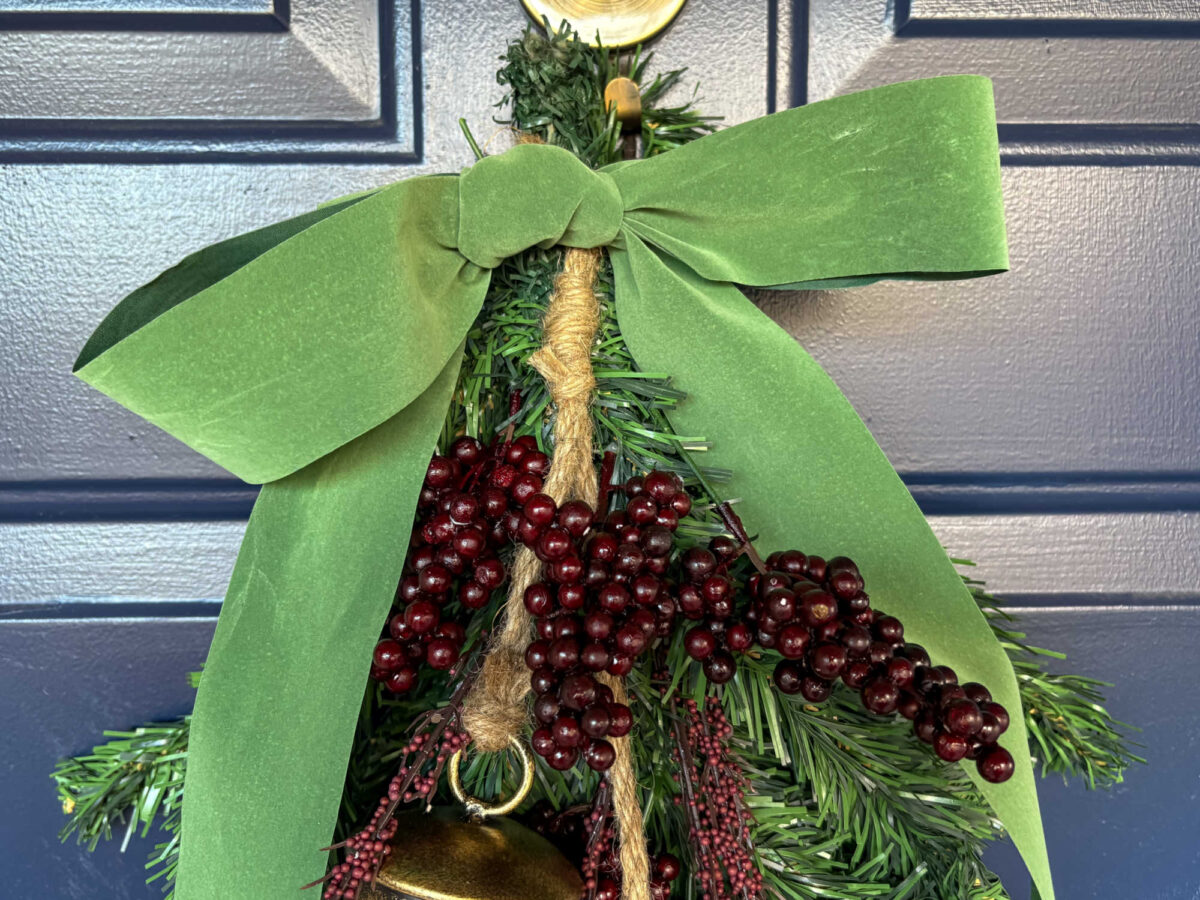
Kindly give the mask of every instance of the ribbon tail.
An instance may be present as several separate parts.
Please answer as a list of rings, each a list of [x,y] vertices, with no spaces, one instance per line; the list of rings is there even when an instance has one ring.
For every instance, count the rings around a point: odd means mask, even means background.
[[[981,780],[972,764],[965,768],[1013,839],[1043,897],[1052,900],[1053,890],[1020,697],[1011,663],[910,494],[842,392],[810,356],[732,284],[706,280],[675,259],[661,254],[627,231],[625,252],[613,252],[617,312],[622,332],[640,368],[670,373],[688,398],[670,418],[678,434],[703,435],[714,444],[699,462],[735,471],[726,495],[742,499],[738,512],[766,550],[794,548],[826,555],[849,555],[860,565],[875,605],[903,620],[908,638],[925,645],[936,662],[952,666],[965,680],[980,680],[1014,715],[1002,743],[1012,748],[1017,768],[1011,780],[998,786]]]
[[[336,822],[346,769],[374,645],[393,597],[407,547],[418,494],[456,383],[462,355],[460,347],[429,387],[405,409],[359,438],[288,477],[264,486],[250,518],[199,688],[191,730],[183,826],[186,830],[175,891],[179,900],[239,898],[295,900],[302,885],[324,876],[327,847]]]

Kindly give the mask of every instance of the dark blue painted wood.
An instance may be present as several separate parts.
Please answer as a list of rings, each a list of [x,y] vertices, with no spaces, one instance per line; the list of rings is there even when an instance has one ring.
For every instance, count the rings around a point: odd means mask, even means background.
[[[0,896],[47,898],[51,900],[104,900],[161,897],[158,887],[146,887],[143,865],[154,840],[134,841],[126,855],[118,853],[119,840],[90,854],[73,843],[61,844],[56,835],[63,822],[49,774],[58,758],[87,751],[100,740],[103,729],[131,728],[150,720],[168,720],[189,711],[193,695],[186,676],[201,665],[214,627],[212,619],[9,621],[0,615],[0,794],[5,812],[0,818],[0,857],[5,871]]]
[[[1057,890],[1062,900],[1194,900],[1200,896],[1200,754],[1200,724],[1196,719],[1192,672],[1200,643],[1200,609],[1076,611],[1036,611],[1023,615],[1021,623],[1034,643],[1068,652],[1068,661],[1052,666],[1059,671],[1083,672],[1115,683],[1107,691],[1113,716],[1142,726],[1139,738],[1149,765],[1131,770],[1125,782],[1109,792],[1089,792],[1052,776],[1041,782],[1039,792]],[[1028,899],[1027,877],[1012,845],[988,855],[1015,900]]]

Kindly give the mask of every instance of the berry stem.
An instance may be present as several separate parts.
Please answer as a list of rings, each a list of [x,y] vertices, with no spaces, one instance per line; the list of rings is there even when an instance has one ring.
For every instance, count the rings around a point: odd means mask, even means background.
[[[765,574],[768,570],[752,543],[740,518],[732,509],[731,504],[727,501],[717,504],[715,508],[729,532],[740,543],[742,552],[747,556],[758,571]]]
[[[616,455],[614,451],[609,450],[604,452],[599,472],[598,495],[596,511],[601,518],[608,512],[608,501],[615,464]]]

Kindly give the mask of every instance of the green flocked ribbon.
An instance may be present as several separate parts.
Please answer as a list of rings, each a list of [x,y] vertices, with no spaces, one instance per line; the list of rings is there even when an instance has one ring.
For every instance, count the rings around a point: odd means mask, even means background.
[[[729,492],[763,547],[855,556],[878,606],[903,618],[909,635],[967,679],[983,681],[1014,714],[1006,740],[1017,761],[1015,777],[1003,785],[977,784],[1021,851],[1043,897],[1053,896],[1020,699],[1010,664],[905,487],[841,392],[804,350],[742,294],[737,285],[798,289],[861,285],[882,279],[948,279],[999,273],[1008,267],[991,84],[984,78],[958,75],[893,85],[778,113],[718,132],[664,155],[590,170],[563,148],[524,144],[453,175],[409,179],[204,249],[123,300],[97,329],[75,365],[78,376],[247,481],[266,483],[251,515],[199,690],[191,728],[179,900],[294,898],[299,885],[322,876],[341,791],[372,649],[398,581],[420,484],[451,398],[465,336],[480,310],[493,266],[532,246],[606,247],[612,260],[619,327],[642,370],[669,373],[690,398],[671,419],[680,434],[702,434],[714,444],[708,461],[737,473]]]

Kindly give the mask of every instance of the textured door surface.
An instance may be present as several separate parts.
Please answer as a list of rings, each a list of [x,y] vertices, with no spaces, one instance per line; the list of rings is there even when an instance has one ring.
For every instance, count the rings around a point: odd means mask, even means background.
[[[955,555],[977,559],[989,584],[1015,601],[1035,642],[1068,651],[1070,668],[1111,680],[1113,714],[1142,725],[1149,765],[1107,796],[1043,781],[1043,808],[1061,898],[1200,898],[1200,731],[1193,675],[1200,655],[1200,313],[1198,309],[1200,4],[1193,0],[814,0],[807,3],[691,0],[656,48],[664,65],[691,67],[708,109],[734,123],[783,107],[892,81],[950,72],[979,72],[995,79],[1014,271],[981,282],[877,286],[843,294],[761,295],[761,303],[827,366],[863,415]],[[496,56],[525,22],[517,0],[408,3],[370,0],[0,0],[0,802],[0,857],[5,895],[65,898],[156,897],[140,870],[147,842],[88,854],[55,838],[61,820],[47,774],[57,756],[87,750],[102,729],[185,712],[191,699],[184,675],[200,665],[254,491],[70,377],[74,353],[114,301],[196,247],[308,209],[329,198],[417,173],[457,170],[471,160],[456,123],[464,115],[484,141],[493,134]],[[993,859],[1016,898],[1028,896],[1016,856],[1000,848]]]

